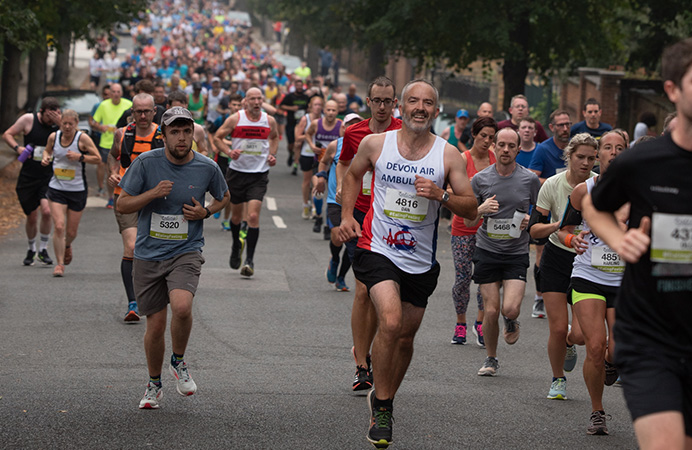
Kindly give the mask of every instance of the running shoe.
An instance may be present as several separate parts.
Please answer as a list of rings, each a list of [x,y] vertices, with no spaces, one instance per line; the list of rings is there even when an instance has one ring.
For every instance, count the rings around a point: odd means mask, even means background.
[[[346,285],[344,277],[337,277],[335,284],[335,287],[336,291],[345,292],[349,292],[350,288]]]
[[[325,272],[325,276],[329,284],[335,283],[335,282],[337,278],[337,274],[338,266],[339,262],[330,259],[328,266]]]
[[[485,348],[483,332],[482,327],[482,322],[475,321],[473,328],[473,332],[476,337],[476,341],[477,345],[481,348]]]
[[[292,172],[291,170],[291,175],[297,176],[298,166],[296,163],[293,163]]]
[[[323,226],[323,239],[329,241],[327,240],[331,240],[331,231],[327,225]]]
[[[371,356],[372,355],[368,354],[366,356],[366,364],[369,372],[372,372],[372,365]],[[353,345],[351,351],[355,362],[356,362],[357,365],[357,361],[355,353],[355,348]]]
[[[589,426],[587,428],[587,435],[609,435],[606,425],[607,416],[604,412],[600,411],[594,411],[591,413]]]
[[[37,258],[42,264],[47,265],[51,265],[53,264],[53,260],[49,257],[47,250],[48,249],[43,249],[38,253]],[[65,266],[69,263],[65,262]]]
[[[535,299],[533,307],[532,316],[534,318],[545,318],[546,314],[544,304],[544,300],[541,298],[537,298],[539,299]]]
[[[36,251],[28,250],[25,258],[23,261],[23,265],[28,266],[30,266],[34,264],[34,259],[36,255]]]
[[[111,209],[115,208],[114,207],[114,199],[112,198],[110,198],[107,203],[106,208]]]
[[[622,383],[621,376],[618,376],[617,380],[613,383],[613,386],[618,387],[622,387]]]
[[[246,260],[242,267],[240,271],[240,275],[246,277],[252,277],[254,274],[254,264],[252,260],[248,259],[246,259]]]
[[[314,223],[312,231],[315,233],[319,233],[320,232],[322,227],[323,219],[321,216],[317,216],[315,219],[315,223]]]
[[[519,338],[520,330],[520,326],[519,322],[515,319],[509,319],[503,316],[505,324],[504,333],[503,332],[504,339],[507,344],[512,345],[516,343]]]
[[[368,390],[372,389],[373,383],[372,376],[371,372],[367,367],[357,366],[352,387],[352,391],[357,394],[366,394]]]
[[[480,376],[489,376],[493,377],[497,375],[497,372],[499,368],[499,364],[497,359],[493,357],[486,357],[483,366],[479,370],[477,374]]]
[[[230,221],[226,220],[221,222],[222,230],[226,231],[230,231]]]
[[[454,334],[451,341],[451,344],[466,345],[466,336],[467,332],[466,328],[466,324],[456,323]]]
[[[159,403],[163,396],[162,386],[149,382],[144,395],[140,402],[139,407],[141,409],[157,409],[161,406]]]
[[[240,246],[239,248],[234,245],[233,244],[229,262],[231,269],[236,269],[240,268],[241,262],[241,256],[243,252],[245,244],[245,240],[240,238]]]
[[[220,211],[219,211],[215,213],[214,212],[213,217],[215,219],[219,219],[220,217]]]
[[[306,220],[308,220],[310,217],[311,209],[309,205],[304,205],[302,211],[301,217]]]
[[[552,399],[565,400],[567,399],[566,390],[566,378],[558,378],[552,382],[549,392],[546,399]]]
[[[605,369],[605,379],[604,384],[607,386],[612,386],[615,382],[619,380],[619,374],[617,369],[615,365],[608,362],[609,361],[604,361]]]
[[[135,322],[140,320],[140,317],[137,304],[136,301],[132,301],[134,302],[129,302],[128,307],[128,311],[124,319],[125,322]]]
[[[102,188],[98,188],[97,192],[97,196],[101,197],[102,196],[105,194],[105,190]]]
[[[370,412],[370,427],[366,437],[369,442],[379,449],[384,449],[393,444],[392,435],[392,425],[393,421],[392,408],[384,407],[374,408],[375,390],[373,389],[369,391],[367,399]]]
[[[65,266],[59,264],[55,266],[52,276],[55,277],[63,277],[64,275]]]
[[[571,372],[575,368],[577,361],[578,357],[576,345],[570,345],[572,346],[567,345],[566,350],[566,354],[563,368],[564,368],[565,372]]]
[[[64,258],[64,263],[65,265],[69,265],[72,262],[73,258],[73,252],[71,246],[67,246],[65,249]]]
[[[184,396],[188,396],[192,395],[197,391],[197,387],[194,381],[190,375],[187,366],[186,362],[181,362],[175,367],[171,364],[169,368],[170,373],[177,379],[176,388],[179,394]]]

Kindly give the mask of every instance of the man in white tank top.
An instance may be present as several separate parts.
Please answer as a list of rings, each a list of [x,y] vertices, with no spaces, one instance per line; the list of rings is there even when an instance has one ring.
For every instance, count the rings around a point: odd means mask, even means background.
[[[371,410],[371,425],[366,439],[377,446],[389,446],[392,441],[392,421],[393,399],[408,367],[413,353],[413,340],[424,314],[428,298],[435,289],[440,268],[435,258],[439,206],[443,204],[457,215],[470,218],[477,215],[477,205],[457,149],[430,133],[430,126],[439,113],[437,90],[428,81],[419,79],[408,83],[403,89],[403,129],[368,136],[363,139],[344,179],[342,189],[342,220],[339,236],[343,242],[360,236],[353,267],[357,279],[365,284],[377,312],[378,328],[373,344],[372,357],[375,389],[368,394]],[[373,171],[372,206],[363,223],[363,232],[353,216],[353,210],[363,177],[367,171]],[[454,193],[444,190],[448,183]]]

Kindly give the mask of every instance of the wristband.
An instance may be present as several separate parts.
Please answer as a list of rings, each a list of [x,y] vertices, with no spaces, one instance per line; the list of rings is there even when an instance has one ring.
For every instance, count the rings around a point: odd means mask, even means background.
[[[13,148],[15,152],[18,150],[19,146],[19,144],[16,144]]]
[[[577,235],[571,234],[569,234],[565,239],[565,246],[570,247],[568,248],[573,248],[572,243],[573,238]]]
[[[210,210],[206,207],[203,208],[205,209],[207,213],[205,217],[205,219],[209,218],[212,214]]]
[[[322,170],[324,171],[317,172],[315,175],[315,176],[320,177],[326,179],[324,180],[328,179],[328,175],[326,171]]]
[[[79,162],[84,162],[85,157],[83,153],[81,156],[80,154]]]

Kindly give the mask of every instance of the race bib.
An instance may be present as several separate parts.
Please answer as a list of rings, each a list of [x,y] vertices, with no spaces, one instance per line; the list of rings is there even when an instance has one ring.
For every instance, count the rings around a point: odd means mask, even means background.
[[[362,191],[361,191],[363,195],[371,195],[372,179],[372,171],[367,171],[364,175],[362,181]]]
[[[595,268],[604,272],[611,273],[623,273],[625,268],[625,263],[621,260],[619,256],[615,251],[608,247],[593,247],[591,250],[591,265]]]
[[[294,117],[296,121],[300,120],[301,118],[305,116],[306,112],[305,110],[299,109],[294,113]]]
[[[513,239],[510,235],[511,226],[512,218],[500,219],[491,218],[487,218],[487,233],[489,238],[499,240],[506,240]]]
[[[202,117],[203,111],[201,110],[197,110],[195,111],[191,111],[192,113],[193,118],[195,121],[199,121]]]
[[[35,146],[33,150],[33,159],[38,162],[42,161],[44,149],[45,149],[45,146]]]
[[[421,222],[425,220],[427,213],[429,201],[427,198],[418,197],[415,193],[408,192],[390,188],[386,189],[384,214],[388,217],[396,219],[402,219],[417,222]]]
[[[76,171],[74,167],[68,165],[64,165],[58,166],[54,164],[53,168],[56,179],[66,181],[70,181],[74,179],[76,174]]]
[[[183,215],[165,214],[160,214],[152,212],[151,216],[150,231],[149,235],[154,238],[165,240],[186,240],[188,236],[188,222]]]
[[[651,250],[650,255],[652,261],[656,262],[682,264],[688,264],[692,263],[692,215],[684,215],[660,213],[654,212],[652,216]]]
[[[248,155],[260,156],[262,152],[262,146],[261,142],[256,141],[252,141],[246,140],[241,144],[242,152]]]

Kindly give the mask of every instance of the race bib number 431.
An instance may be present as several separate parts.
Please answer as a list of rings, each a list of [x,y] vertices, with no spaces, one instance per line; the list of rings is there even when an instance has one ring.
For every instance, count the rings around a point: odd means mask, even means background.
[[[659,213],[653,213],[652,217],[651,248],[651,260],[655,262],[686,264],[692,263],[692,215],[683,215]]]
[[[176,215],[152,213],[150,227],[150,236],[157,239],[168,240],[186,240],[188,236],[188,222],[183,215]]]

